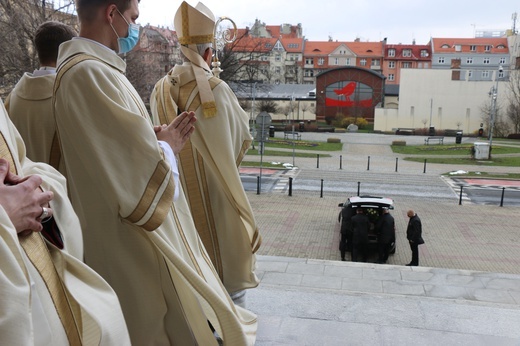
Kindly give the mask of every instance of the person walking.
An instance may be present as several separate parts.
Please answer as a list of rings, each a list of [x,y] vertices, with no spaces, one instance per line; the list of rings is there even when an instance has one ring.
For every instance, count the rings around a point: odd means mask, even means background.
[[[395,222],[393,216],[390,214],[388,209],[383,209],[382,214],[379,219],[377,223],[376,228],[378,235],[378,263],[383,264],[387,262],[389,255],[390,248],[392,243],[395,243]]]
[[[412,210],[407,211],[407,216],[409,217],[409,221],[407,229],[407,238],[409,242],[412,253],[412,260],[407,266],[419,266],[419,253],[418,246],[425,243],[422,237],[422,226],[421,221],[417,214]]]
[[[352,217],[351,221],[353,246],[352,251],[352,262],[359,262],[361,257],[361,262],[367,262],[368,258],[368,233],[370,225],[369,219],[364,213],[363,209],[359,208],[356,211],[356,215]]]

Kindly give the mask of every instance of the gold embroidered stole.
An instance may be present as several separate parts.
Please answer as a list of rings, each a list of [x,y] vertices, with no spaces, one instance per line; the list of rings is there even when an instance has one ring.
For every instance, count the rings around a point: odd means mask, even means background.
[[[51,297],[70,344],[71,346],[81,345],[80,326],[81,322],[80,318],[81,314],[79,305],[71,297],[67,295],[65,289],[53,263],[50,253],[40,233],[33,232],[27,236],[19,236],[19,242],[29,259],[40,274],[46,285]],[[10,172],[17,175],[17,172],[13,157],[2,133],[0,131],[0,157],[5,159],[9,162]],[[77,316],[77,321],[74,317]]]
[[[181,172],[180,177],[185,188],[185,193],[198,234],[221,280],[224,281],[223,274],[223,268],[216,228],[208,191],[205,168],[203,159],[199,152],[194,148],[189,138],[179,155],[180,167]],[[198,92],[196,79],[182,85],[177,80],[164,77],[156,95],[157,107],[160,124],[170,124],[181,111],[195,111],[202,105]],[[212,91],[221,81],[213,76],[209,81]]]

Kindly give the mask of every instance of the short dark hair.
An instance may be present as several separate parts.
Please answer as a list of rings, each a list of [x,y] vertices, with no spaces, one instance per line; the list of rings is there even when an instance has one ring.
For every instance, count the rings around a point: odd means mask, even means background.
[[[69,26],[63,23],[55,21],[49,21],[41,24],[37,29],[34,36],[34,43],[39,60],[42,65],[56,62],[58,54],[58,49],[60,44],[71,39],[78,34]]]
[[[95,10],[102,6],[108,6],[114,3],[121,13],[125,11],[130,7],[131,0],[76,0],[76,9],[80,22],[84,20],[92,20],[95,16]],[[140,2],[140,0],[137,1]]]

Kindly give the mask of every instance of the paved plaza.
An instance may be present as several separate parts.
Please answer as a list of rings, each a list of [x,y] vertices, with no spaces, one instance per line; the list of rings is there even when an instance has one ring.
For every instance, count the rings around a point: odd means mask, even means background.
[[[345,144],[342,154],[333,153],[333,158],[322,160],[318,169],[315,159],[296,158],[298,170],[290,172],[296,181],[303,177],[330,177],[342,173],[350,192],[325,191],[323,197],[314,191],[295,190],[291,197],[283,187],[259,194],[247,192],[263,238],[259,253],[258,274],[263,280],[258,288],[248,292],[248,307],[259,316],[258,345],[520,345],[520,208],[512,206],[476,205],[465,199],[460,206],[458,196],[439,175],[452,170],[475,170],[475,167],[454,167],[447,165],[429,165],[426,174],[417,162],[401,161],[399,171],[395,173],[395,157],[402,157],[391,152],[389,145],[396,136],[352,134],[304,134],[304,139],[319,140],[328,137],[340,137]],[[356,181],[361,181],[370,174],[380,176],[382,180],[399,181],[395,189],[404,188],[408,180],[414,189],[426,191],[438,189],[441,193],[430,198],[416,197],[410,192],[384,195],[394,199],[396,209],[392,211],[397,227],[396,237],[397,251],[386,264],[341,262],[338,248],[339,242],[338,203],[344,202],[348,196],[356,194]],[[425,244],[420,246],[420,267],[413,268],[402,266],[410,261],[411,254],[406,235],[407,209],[414,209],[422,220]],[[487,167],[486,171],[501,172],[520,172],[519,168],[503,167]],[[348,164],[338,173],[337,159],[340,154],[348,158]],[[406,137],[407,142],[421,144],[422,137]],[[367,173],[367,154],[375,163]]]

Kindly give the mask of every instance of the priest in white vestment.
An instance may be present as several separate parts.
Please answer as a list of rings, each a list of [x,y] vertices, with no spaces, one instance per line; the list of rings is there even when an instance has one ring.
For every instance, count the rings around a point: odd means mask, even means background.
[[[181,111],[195,111],[198,119],[196,129],[180,155],[181,180],[199,234],[228,292],[232,294],[258,285],[258,279],[254,272],[256,264],[255,252],[259,249],[261,240],[250,204],[241,182],[238,167],[251,143],[247,115],[241,107],[235,95],[227,84],[213,75],[208,65],[211,61],[215,18],[211,11],[200,2],[195,8],[184,1],[176,13],[174,21],[175,27],[185,62],[181,65],[177,65],[162,79],[157,83],[150,98],[153,119],[156,124],[168,123]]]
[[[0,345],[130,345],[129,336],[118,299],[111,287],[97,274],[82,262],[83,252],[80,225],[67,196],[65,179],[54,168],[42,163],[35,163],[27,158],[23,141],[10,120],[4,107],[0,106],[0,273]],[[35,220],[53,226],[51,231],[45,227],[43,232],[33,232],[31,228],[21,227],[16,216],[25,212],[26,208],[12,208],[13,204],[24,197],[27,191],[15,190],[35,179],[42,181],[41,190],[36,186],[36,193],[46,194],[51,190],[53,196],[47,207],[35,206],[53,218]],[[18,182],[14,181],[10,175],[15,175]]]
[[[59,45],[77,35],[73,29],[67,25],[56,21],[49,21],[41,24],[37,29],[34,36],[34,46],[38,55],[40,67],[32,72],[25,72],[5,101],[5,105],[11,119],[25,142],[27,153],[27,157],[33,161],[47,163],[57,169],[59,168],[59,146],[56,135],[54,118],[52,111],[52,96],[58,50]]]
[[[114,52],[125,53],[137,42],[139,31],[135,23],[139,13],[137,0],[131,0],[126,7],[116,5],[125,1],[108,1],[88,6],[88,0],[77,0],[77,9],[80,22],[80,36],[60,46],[54,96],[55,116],[72,202],[84,228],[85,262],[103,276],[119,296],[132,341],[136,345],[158,344],[163,345],[190,344],[217,345],[216,333],[225,345],[245,345],[254,343],[256,332],[256,316],[234,304],[223,286],[195,229],[190,211],[178,180],[175,155],[193,131],[194,113],[184,113],[169,125],[155,130],[142,100],[125,76],[126,63]]]

